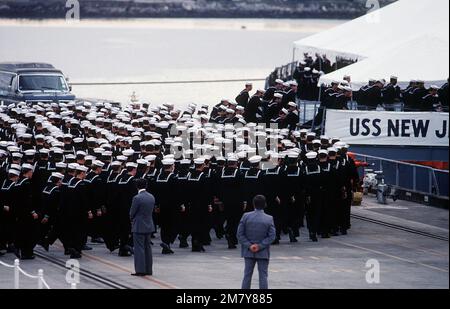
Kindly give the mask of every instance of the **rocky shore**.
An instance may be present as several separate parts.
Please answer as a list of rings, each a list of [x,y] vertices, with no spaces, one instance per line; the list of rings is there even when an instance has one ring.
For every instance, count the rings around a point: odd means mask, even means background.
[[[366,0],[167,0],[163,1],[159,0],[79,0],[81,14],[81,18],[217,18],[323,18],[346,19],[354,18],[365,14],[368,10],[366,6]],[[64,18],[68,9],[66,7],[67,0],[0,0],[0,18],[30,18],[34,19],[55,18]],[[380,0],[381,5],[385,5],[395,1],[393,0]]]

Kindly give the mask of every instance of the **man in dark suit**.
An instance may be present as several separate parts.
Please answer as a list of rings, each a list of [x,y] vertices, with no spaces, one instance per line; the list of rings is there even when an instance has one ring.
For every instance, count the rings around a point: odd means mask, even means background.
[[[134,252],[135,272],[134,276],[152,276],[153,273],[152,268],[153,262],[151,244],[151,234],[155,232],[155,227],[153,221],[153,213],[155,205],[155,197],[146,191],[147,185],[147,181],[144,179],[140,179],[136,181],[138,193],[133,199],[130,211],[130,217],[132,224],[132,229],[134,245]]]
[[[253,199],[253,204],[255,211],[245,214],[241,220],[238,230],[238,239],[242,246],[242,257],[245,258],[245,271],[242,285],[242,289],[250,289],[253,272],[256,263],[258,263],[259,279],[259,285],[260,289],[268,289],[268,270],[270,255],[270,245],[276,240],[276,232],[273,218],[270,216],[265,214],[264,210],[266,207],[266,197],[259,195]]]

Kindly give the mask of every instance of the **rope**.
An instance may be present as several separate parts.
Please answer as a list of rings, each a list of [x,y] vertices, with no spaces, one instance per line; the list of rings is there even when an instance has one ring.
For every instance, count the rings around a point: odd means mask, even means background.
[[[2,265],[9,268],[13,268],[16,266],[14,265],[10,265],[5,263],[1,261],[0,260],[0,265]]]
[[[43,270],[39,270],[37,276],[33,275],[31,275],[26,272],[19,266],[18,261],[17,259],[17,265],[11,265],[0,261],[0,265],[2,265],[8,268],[12,268],[16,269],[25,276],[32,279],[36,279],[39,281],[38,284],[42,284],[47,289],[51,289],[47,282],[45,280],[43,274]],[[18,280],[18,276],[17,278],[14,280]],[[18,289],[18,284],[17,287]]]
[[[267,79],[257,78],[252,79],[236,79],[214,80],[202,80],[180,81],[151,81],[129,82],[90,82],[70,83],[71,85],[78,86],[112,85],[147,85],[170,84],[189,84],[212,83],[221,83],[244,82],[264,81]]]
[[[47,289],[51,289],[43,277],[42,276],[41,281],[45,287]]]
[[[21,270],[20,266],[17,267],[20,272],[27,277],[28,277],[32,279],[39,279],[39,276],[34,276],[27,273],[22,269]]]

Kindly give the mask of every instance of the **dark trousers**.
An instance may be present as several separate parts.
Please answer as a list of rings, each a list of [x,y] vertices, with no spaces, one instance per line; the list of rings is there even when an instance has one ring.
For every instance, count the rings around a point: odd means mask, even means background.
[[[153,274],[152,268],[153,264],[152,250],[151,245],[151,234],[145,234],[133,233],[134,251],[134,261],[135,269],[136,273],[151,275]]]

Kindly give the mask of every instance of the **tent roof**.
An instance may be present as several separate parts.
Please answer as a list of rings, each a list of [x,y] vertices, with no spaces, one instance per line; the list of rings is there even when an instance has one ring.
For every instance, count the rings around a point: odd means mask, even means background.
[[[444,84],[449,76],[449,42],[430,35],[422,35],[391,50],[387,51],[385,56],[371,57],[321,77],[320,83],[329,84],[334,80],[342,80],[343,76],[348,75],[352,77],[352,87],[356,90],[366,84],[370,78],[377,79],[384,78],[388,78],[392,75],[398,76],[400,86],[405,87],[409,84],[410,80],[417,79],[422,79],[426,81],[428,86],[435,84],[435,85],[440,86]]]
[[[388,50],[392,50],[395,46],[409,41],[421,35],[430,34],[448,41],[449,33],[449,0],[399,0],[383,8],[329,30],[303,39],[294,43],[295,48],[300,52],[323,53],[332,59],[338,56],[360,60],[372,56],[377,56]]]
[[[302,52],[326,54],[330,59],[334,60],[338,57],[357,60],[358,62],[327,75],[321,77],[320,83],[328,83],[333,80],[340,80],[345,75],[351,75],[354,88],[367,83],[370,78],[388,78],[393,74],[399,77],[400,84],[405,85],[412,79],[423,79],[429,84],[442,85],[449,76],[449,0],[399,0],[383,8],[324,32],[306,38],[294,43],[296,50]]]

